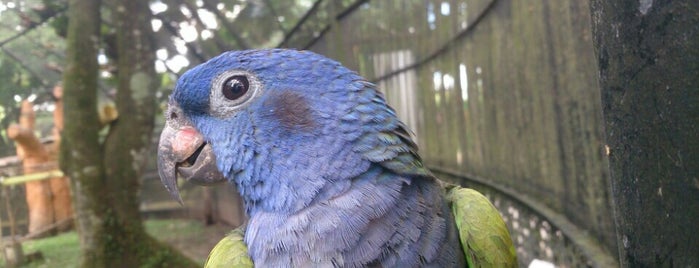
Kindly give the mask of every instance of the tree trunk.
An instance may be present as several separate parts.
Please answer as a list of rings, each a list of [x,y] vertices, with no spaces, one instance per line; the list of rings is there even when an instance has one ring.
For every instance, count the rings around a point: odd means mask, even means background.
[[[699,215],[699,1],[693,0],[676,1],[662,0],[592,0],[591,5],[595,46],[599,65],[603,108],[606,130],[620,259],[622,267],[699,267],[699,233],[696,228]]]
[[[55,222],[65,222],[57,227],[59,232],[69,230],[72,226],[72,221],[67,220],[73,216],[73,210],[71,198],[71,192],[69,184],[69,180],[67,176],[60,177],[49,179],[51,191],[53,195],[53,207]],[[49,155],[51,161],[57,161],[58,153],[60,148],[61,134],[63,127],[63,114],[62,87],[56,86],[53,91],[53,94],[56,100],[55,103],[55,109],[53,113],[53,118],[54,126],[53,131],[54,141],[52,145],[48,147]]]
[[[64,73],[64,110],[65,118],[61,151],[61,166],[71,178],[78,213],[77,222],[82,251],[81,267],[197,267],[194,263],[169,247],[158,242],[145,233],[140,217],[138,196],[140,171],[152,131],[155,108],[155,94],[158,84],[154,69],[154,53],[151,38],[149,6],[147,1],[133,0],[112,2],[114,21],[117,29],[118,77],[117,107],[121,118],[112,122],[107,137],[102,145],[99,140],[100,123],[97,111],[97,54],[100,20],[100,2],[92,0],[70,0],[69,5],[67,67]]]
[[[81,267],[107,267],[104,253],[108,251],[102,226],[108,217],[110,208],[106,194],[110,191],[104,185],[104,171],[102,159],[103,153],[99,138],[100,123],[97,113],[97,85],[98,69],[97,54],[99,42],[100,16],[100,1],[90,0],[70,0],[68,13],[69,19],[67,34],[66,66],[63,78],[64,96],[63,101],[64,117],[70,119],[65,122],[61,142],[60,165],[66,175],[70,176],[76,215],[76,227],[79,234],[81,249]]]
[[[116,103],[119,119],[111,124],[109,134],[105,141],[105,151],[104,160],[107,179],[105,188],[111,189],[109,197],[111,206],[118,220],[109,225],[105,226],[105,230],[113,235],[115,245],[123,250],[108,257],[111,267],[136,267],[140,266],[159,267],[192,267],[196,265],[173,249],[156,241],[146,233],[141,223],[139,208],[139,178],[148,153],[153,129],[156,107],[155,95],[160,84],[154,68],[155,54],[153,35],[150,22],[151,16],[148,1],[136,0],[112,0],[109,4],[113,11],[117,36],[117,48],[118,54],[117,65],[118,91],[116,97]],[[132,259],[124,258],[125,255],[134,257]]]

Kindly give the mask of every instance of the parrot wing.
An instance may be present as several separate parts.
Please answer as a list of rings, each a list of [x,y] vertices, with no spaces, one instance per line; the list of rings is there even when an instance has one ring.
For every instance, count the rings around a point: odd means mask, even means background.
[[[386,104],[383,94],[376,89],[374,84],[365,82],[363,92],[359,93],[361,99],[358,105],[354,106],[349,114],[341,119],[349,126],[352,126],[352,131],[356,131],[354,126],[361,125],[360,135],[354,142],[354,151],[362,154],[365,159],[378,164],[397,174],[415,176],[430,179],[434,178],[428,169],[423,166],[422,161],[418,153],[418,149],[409,132],[407,126],[398,119],[394,110]]]
[[[447,187],[447,200],[451,203],[452,209],[462,245],[463,250],[469,267],[517,267],[517,260],[514,246],[507,228],[502,218],[496,208],[491,204],[487,198],[480,193],[472,189],[462,188],[458,186],[451,185]]]
[[[244,226],[241,226],[232,231],[225,237],[217,243],[210,253],[205,263],[206,268],[228,267],[239,268],[250,268],[254,267],[253,263],[248,254],[247,246],[244,242]]]

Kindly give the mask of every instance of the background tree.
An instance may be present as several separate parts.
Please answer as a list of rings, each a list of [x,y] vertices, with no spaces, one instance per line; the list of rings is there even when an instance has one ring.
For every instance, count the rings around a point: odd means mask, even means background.
[[[592,22],[600,71],[600,80],[614,202],[621,267],[699,267],[699,234],[695,228],[699,213],[699,129],[697,125],[699,121],[699,48],[699,1],[640,1],[620,0],[606,1],[595,0],[590,2],[595,15]]]
[[[166,267],[183,267],[196,266],[178,253],[161,244],[146,234],[141,223],[137,193],[141,159],[150,139],[153,123],[155,89],[158,83],[153,66],[154,53],[148,21],[150,17],[147,2],[137,0],[106,2],[116,28],[117,74],[117,108],[122,114],[120,119],[110,123],[107,136],[103,142],[100,136],[101,126],[97,112],[98,64],[97,60],[100,36],[100,2],[89,0],[70,0],[68,14],[66,69],[64,75],[65,98],[64,109],[66,120],[64,127],[61,166],[71,178],[78,214],[76,218],[82,249],[82,267],[138,267],[143,266]]]

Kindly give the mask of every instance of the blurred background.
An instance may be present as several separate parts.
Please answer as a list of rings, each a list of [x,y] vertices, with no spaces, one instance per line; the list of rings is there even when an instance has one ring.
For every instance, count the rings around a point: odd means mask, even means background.
[[[85,258],[106,237],[104,244],[129,251],[141,236],[156,238],[146,248],[170,247],[193,262],[167,263],[179,253],[157,257],[151,267],[201,266],[211,247],[225,234],[246,220],[235,189],[229,185],[206,187],[180,183],[184,206],[171,199],[160,182],[156,170],[156,148],[167,98],[180,73],[224,51],[275,47],[311,50],[337,60],[379,86],[402,120],[413,130],[425,163],[442,179],[480,190],[491,199],[509,225],[521,267],[692,267],[699,266],[699,238],[694,230],[699,222],[699,187],[697,127],[699,120],[699,5],[696,1],[620,0],[605,1],[429,0],[245,0],[69,1],[82,11],[73,12],[67,0],[0,0],[0,165],[2,188],[0,227],[5,265],[23,267],[89,267],[103,257],[109,267],[109,256]],[[148,266],[151,259],[136,257],[120,265]],[[94,79],[74,75],[82,66]],[[89,167],[98,171],[91,177],[77,171]],[[148,75],[147,82],[132,83],[139,73]],[[92,33],[80,40],[80,32]]]

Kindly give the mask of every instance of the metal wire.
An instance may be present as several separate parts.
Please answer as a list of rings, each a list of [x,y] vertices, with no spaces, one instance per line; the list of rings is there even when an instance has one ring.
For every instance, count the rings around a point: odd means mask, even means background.
[[[494,7],[498,0],[492,0],[476,17],[473,21],[470,22],[466,28],[461,31],[456,35],[449,40],[441,47],[428,55],[428,56],[402,68],[393,71],[373,79],[371,79],[371,82],[376,83],[387,79],[399,74],[419,67],[433,60],[442,54],[446,52],[456,44],[460,40],[472,33],[475,28],[490,12]]]

